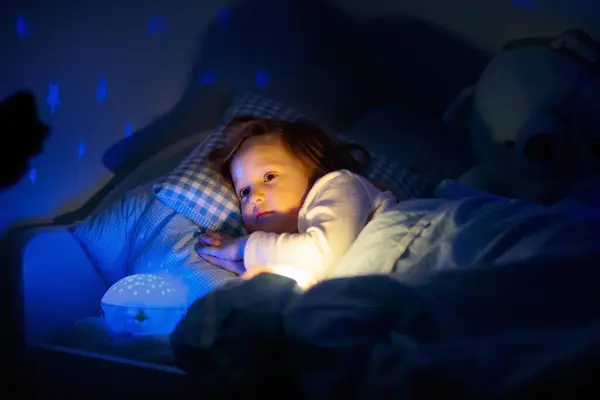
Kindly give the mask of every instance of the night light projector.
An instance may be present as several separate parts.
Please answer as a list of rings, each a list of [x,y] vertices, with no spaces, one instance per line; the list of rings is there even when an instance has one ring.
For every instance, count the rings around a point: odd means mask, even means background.
[[[187,308],[187,287],[178,279],[152,274],[137,274],[121,279],[108,289],[101,301],[101,305],[103,316],[107,324],[115,333],[141,335],[167,335],[171,333],[183,316]]]

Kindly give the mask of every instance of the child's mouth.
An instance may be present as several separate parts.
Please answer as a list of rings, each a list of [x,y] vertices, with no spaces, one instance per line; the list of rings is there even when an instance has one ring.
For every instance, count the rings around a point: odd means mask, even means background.
[[[260,212],[256,214],[256,220],[258,220],[262,218],[270,216],[270,215],[274,213],[271,211],[263,211],[265,212]]]

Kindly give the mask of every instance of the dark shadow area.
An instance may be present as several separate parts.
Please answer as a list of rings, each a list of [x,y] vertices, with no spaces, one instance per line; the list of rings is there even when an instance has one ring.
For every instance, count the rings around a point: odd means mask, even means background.
[[[475,83],[492,56],[474,47],[450,32],[423,21],[397,14],[390,14],[367,22],[361,29],[361,79],[373,92],[372,104],[383,104],[393,102],[399,102],[418,106],[431,111],[441,117],[446,108],[462,89]]]

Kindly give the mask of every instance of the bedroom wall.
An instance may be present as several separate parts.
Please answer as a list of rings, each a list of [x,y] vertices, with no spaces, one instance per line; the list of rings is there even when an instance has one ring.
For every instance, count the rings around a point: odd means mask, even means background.
[[[57,3],[40,0],[23,0],[0,6],[0,16],[2,73],[0,79],[0,96],[4,97],[22,87],[29,87],[37,94],[41,118],[53,126],[52,134],[47,142],[44,153],[33,161],[31,172],[15,188],[0,194],[0,231],[11,222],[25,218],[55,216],[78,207],[112,176],[101,162],[102,155],[110,145],[137,131],[171,108],[181,95],[187,83],[198,34],[226,3],[222,0],[202,0],[189,7],[192,2],[185,0],[152,0],[143,2],[143,6],[137,1],[89,1],[67,0]]]
[[[76,209],[112,176],[101,162],[102,155],[110,145],[139,130],[172,107],[184,91],[197,45],[198,34],[212,18],[220,15],[226,24],[226,13],[222,12],[227,0],[154,0],[141,3],[132,0],[95,2],[89,1],[64,0],[59,7],[43,0],[21,0],[0,6],[1,54],[0,96],[4,97],[20,87],[30,87],[37,95],[42,118],[53,126],[53,134],[46,144],[44,154],[34,160],[29,174],[15,187],[0,194],[0,232],[10,223],[24,218],[49,217]],[[497,51],[506,40],[520,36],[554,34],[571,25],[586,28],[598,37],[598,32],[591,29],[600,25],[600,2],[557,0],[550,5],[539,0],[421,0],[417,2],[393,0],[333,0],[352,15],[363,21],[391,13],[403,15],[450,32],[483,51]],[[397,41],[413,41],[419,38],[401,37]]]
[[[554,0],[550,2],[542,0],[425,0],[413,1],[391,0],[334,0],[354,16],[364,21],[385,15],[396,14],[407,16],[444,29],[485,51],[497,51],[509,40],[523,37],[541,35],[555,35],[567,28],[579,27],[586,30],[598,39],[600,35],[600,2],[592,0]]]

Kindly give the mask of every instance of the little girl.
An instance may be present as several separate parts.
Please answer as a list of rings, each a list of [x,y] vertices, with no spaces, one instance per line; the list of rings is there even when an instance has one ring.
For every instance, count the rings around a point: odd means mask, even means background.
[[[337,146],[328,135],[311,123],[303,122],[285,122],[269,119],[249,117],[238,117],[227,128],[233,130],[233,142],[230,148],[217,151],[211,157],[225,179],[233,185],[240,201],[243,221],[250,235],[238,238],[229,237],[222,233],[208,231],[200,237],[199,256],[247,279],[265,271],[294,278],[301,287],[307,287],[318,281],[325,271],[336,263],[351,246],[367,222],[396,202],[391,192],[383,192],[358,174],[366,165],[352,156],[350,145]]]

